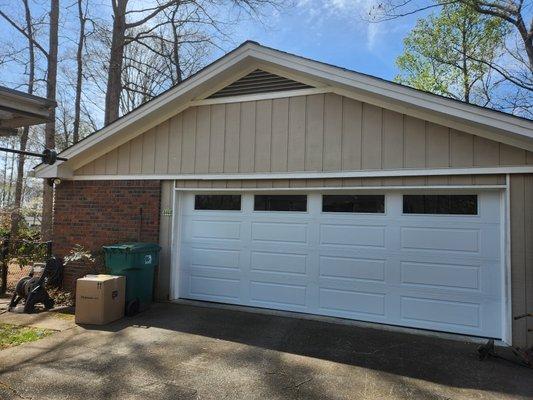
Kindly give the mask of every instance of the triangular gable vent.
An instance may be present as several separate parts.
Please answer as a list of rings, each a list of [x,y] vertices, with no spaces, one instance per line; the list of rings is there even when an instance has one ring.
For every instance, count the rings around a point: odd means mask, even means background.
[[[311,86],[283,77],[257,69],[256,70],[241,78],[208,97],[211,98],[216,98],[252,94],[270,92],[275,92],[310,88]]]

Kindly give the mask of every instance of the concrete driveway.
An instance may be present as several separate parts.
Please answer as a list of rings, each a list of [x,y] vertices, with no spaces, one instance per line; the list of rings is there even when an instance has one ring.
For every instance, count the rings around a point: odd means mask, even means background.
[[[71,328],[39,341],[0,352],[0,399],[247,399],[513,399],[533,397],[533,370],[494,360],[482,362],[477,360],[475,344],[418,335],[293,318],[175,304],[156,304],[148,312],[102,328]]]

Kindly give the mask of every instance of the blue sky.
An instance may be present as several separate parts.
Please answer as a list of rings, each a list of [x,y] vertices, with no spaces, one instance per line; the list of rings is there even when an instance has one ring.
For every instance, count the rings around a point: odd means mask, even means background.
[[[264,45],[361,72],[392,80],[397,72],[394,59],[403,51],[403,39],[422,15],[417,15],[380,23],[368,23],[364,17],[373,0],[297,0],[296,7],[278,12],[268,11],[265,17],[265,25],[247,21],[240,24],[235,30],[235,39],[237,43],[249,39],[257,41]]]
[[[264,9],[263,24],[242,16],[228,33],[232,41],[223,43],[223,50],[214,52],[210,58],[214,60],[244,41],[249,39],[257,41],[264,45],[303,56],[387,79],[393,79],[397,72],[394,59],[402,52],[404,37],[412,28],[421,14],[381,23],[370,23],[365,20],[364,16],[376,0],[294,0],[294,7],[278,10]],[[62,20],[61,43],[73,45],[65,42],[76,29],[71,28],[72,32],[64,25],[64,21],[73,19],[76,24],[73,8],[62,9]],[[12,87],[26,80],[23,76],[4,76],[13,74],[13,70],[3,70],[2,82]],[[97,5],[103,19],[110,15],[109,0],[92,0],[92,7]],[[22,19],[22,9],[16,10],[9,5],[11,0],[0,0],[0,7],[17,19]],[[3,19],[0,23],[0,33],[5,38],[17,34]],[[39,0],[31,2],[34,16],[46,13],[46,8]],[[131,0],[134,9],[137,2],[143,3],[144,0]],[[41,41],[47,42],[44,36]]]

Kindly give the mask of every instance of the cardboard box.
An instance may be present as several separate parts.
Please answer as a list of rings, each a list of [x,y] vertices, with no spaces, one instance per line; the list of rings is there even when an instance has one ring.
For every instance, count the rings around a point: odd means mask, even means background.
[[[119,319],[124,316],[125,304],[125,277],[121,276],[105,275],[88,275],[77,280],[76,289],[76,303],[75,322],[79,324],[90,324],[103,325]]]

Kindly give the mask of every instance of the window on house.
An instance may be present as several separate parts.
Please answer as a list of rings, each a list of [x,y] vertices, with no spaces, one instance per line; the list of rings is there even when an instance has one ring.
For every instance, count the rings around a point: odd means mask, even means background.
[[[241,195],[195,195],[195,210],[241,210]]]
[[[464,215],[477,215],[478,207],[477,195],[403,195],[403,212],[407,214],[441,214]]]
[[[361,213],[384,213],[385,201],[385,195],[322,195],[322,212],[338,212]]]
[[[303,212],[307,211],[307,195],[254,195],[254,211],[292,211]]]

